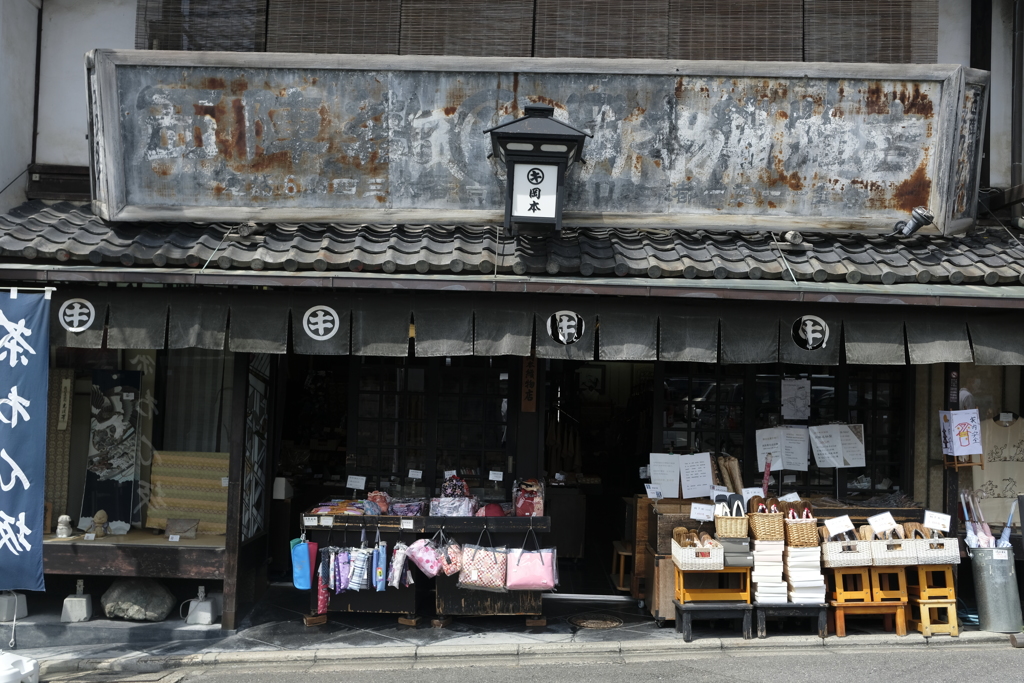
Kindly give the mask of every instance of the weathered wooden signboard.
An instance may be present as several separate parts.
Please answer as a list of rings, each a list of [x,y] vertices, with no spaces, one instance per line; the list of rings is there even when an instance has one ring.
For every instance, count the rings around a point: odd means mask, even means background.
[[[974,219],[980,141],[987,97],[988,73],[941,65],[908,65],[475,58],[211,53],[98,50],[88,55],[95,211],[109,220],[280,221],[407,223],[501,223],[504,207],[505,167],[488,157],[490,142],[483,130],[522,115],[526,103],[553,104],[557,117],[593,134],[569,179],[564,225],[682,228],[889,230],[916,206],[928,206],[937,218],[931,229],[949,233],[964,230]]]

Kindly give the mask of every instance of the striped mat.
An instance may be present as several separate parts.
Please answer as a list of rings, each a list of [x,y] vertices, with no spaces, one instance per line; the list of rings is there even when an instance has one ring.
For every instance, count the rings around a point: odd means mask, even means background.
[[[151,476],[151,494],[146,525],[150,528],[166,529],[168,519],[200,519],[198,533],[207,535],[226,534],[226,526],[228,487],[222,485],[222,478],[228,477],[229,453],[220,453],[160,451],[154,453]]]

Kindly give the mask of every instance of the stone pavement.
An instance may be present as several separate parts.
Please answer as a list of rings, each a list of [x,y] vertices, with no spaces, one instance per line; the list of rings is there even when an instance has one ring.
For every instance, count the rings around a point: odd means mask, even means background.
[[[699,651],[718,650],[747,651],[820,648],[964,647],[1009,645],[1009,636],[966,629],[958,639],[945,636],[926,638],[914,632],[902,638],[881,630],[879,620],[850,622],[847,638],[817,638],[809,621],[769,622],[768,639],[743,640],[739,633],[719,624],[695,624],[693,643],[685,643],[668,621],[662,628],[633,602],[587,602],[544,600],[547,627],[529,628],[522,617],[455,618],[448,628],[432,628],[429,619],[422,619],[418,627],[399,626],[394,615],[331,614],[327,624],[307,628],[302,621],[301,601],[294,601],[294,591],[273,591],[234,632],[222,638],[19,649],[15,653],[40,660],[45,676],[84,671],[154,672],[183,667],[219,665],[325,664],[365,669],[452,666],[504,663],[514,665],[531,661],[627,661],[647,659],[675,659]],[[620,624],[604,629],[580,628],[571,621],[582,614]]]

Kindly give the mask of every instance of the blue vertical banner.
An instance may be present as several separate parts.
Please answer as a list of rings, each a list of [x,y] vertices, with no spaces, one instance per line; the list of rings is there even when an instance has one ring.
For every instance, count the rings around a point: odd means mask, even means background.
[[[49,350],[48,333],[50,300],[43,293],[15,292],[0,292],[0,569],[0,590],[44,590],[43,563],[44,505]]]

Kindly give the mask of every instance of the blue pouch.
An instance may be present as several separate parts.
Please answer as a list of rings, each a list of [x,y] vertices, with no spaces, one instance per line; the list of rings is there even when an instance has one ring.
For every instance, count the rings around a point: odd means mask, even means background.
[[[310,551],[310,544],[306,542],[303,536],[300,542],[292,546],[291,550],[291,554],[293,574],[293,584],[296,589],[303,590],[309,590],[311,586]]]

